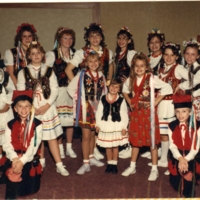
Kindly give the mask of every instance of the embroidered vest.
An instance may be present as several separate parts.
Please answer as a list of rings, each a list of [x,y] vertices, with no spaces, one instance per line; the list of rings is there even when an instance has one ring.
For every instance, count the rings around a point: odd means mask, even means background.
[[[65,72],[65,71],[67,64],[63,59],[58,56],[58,51],[59,50],[55,49],[53,51],[55,55],[55,61],[53,65],[53,69],[57,78],[59,87],[64,87],[68,86],[69,82],[69,80]],[[73,70],[74,77],[77,74],[78,70],[79,69],[75,67]],[[76,50],[72,51],[75,52],[75,51]]]
[[[14,65],[14,75],[17,77],[18,72],[23,68],[27,67],[25,66],[25,62],[24,64],[23,61],[20,57],[19,60],[19,69],[17,63],[18,63],[17,58],[18,60],[17,55],[17,48],[12,48],[11,51],[12,55],[13,53]]]
[[[98,70],[103,72],[103,73],[106,78],[108,74],[109,64],[109,50],[107,48],[103,48],[103,53],[100,58],[100,61],[101,65]],[[79,64],[79,68],[82,69],[86,67],[85,64],[85,58],[82,62],[82,63]],[[85,52],[88,48],[89,47],[83,47],[83,51]]]
[[[182,150],[190,151],[192,144],[192,139],[194,135],[194,130],[192,127],[191,134],[191,139],[189,135],[189,129],[188,131],[189,126],[188,125],[185,135],[184,144],[183,146],[182,140],[181,129],[179,127],[179,122],[180,121],[176,120],[169,123],[169,128],[171,129],[172,133],[172,138],[174,143],[177,147],[179,150],[184,151]],[[197,128],[199,127],[199,123],[197,120]]]
[[[21,126],[21,122],[19,118],[16,118],[14,119],[9,122],[8,121],[8,126],[11,131],[11,143],[15,151],[21,151],[25,152],[27,149],[20,141],[20,136]],[[42,122],[35,118],[34,117],[34,121],[31,128],[30,135],[30,136],[26,138],[27,142],[27,145],[29,148],[30,144],[32,137],[34,137],[34,131],[38,125],[40,125]],[[21,137],[22,141],[24,141],[24,138],[22,138]]]
[[[159,70],[160,60],[154,68],[150,68],[152,69],[153,76],[154,75],[158,76],[159,72]],[[148,55],[149,63],[150,61],[150,59],[151,55],[152,54]]]
[[[161,75],[158,76],[161,80],[171,85],[171,86],[174,92],[176,88],[183,80],[184,79],[177,79],[175,76],[175,70],[178,64],[177,64],[173,66],[172,66],[167,73],[167,76],[166,76],[162,78]],[[173,94],[169,95],[167,95],[162,99],[165,100],[171,100],[172,98],[172,96]],[[178,90],[176,94],[181,95],[185,94],[186,93],[182,90]],[[159,70],[159,74],[163,73],[164,75],[164,67],[161,67]]]
[[[44,75],[40,78],[39,82],[40,82],[43,93],[45,99],[48,99],[51,93],[50,85],[49,80],[50,77],[52,73],[53,69],[51,67],[47,67],[47,69]],[[24,72],[25,82],[26,90],[35,90],[36,86],[36,85],[38,82],[38,80],[32,77],[28,68],[23,68]]]
[[[122,96],[121,98],[120,96],[114,103],[110,104],[108,103],[106,99],[106,95],[105,94],[102,98],[103,110],[103,115],[101,119],[107,121],[108,119],[109,114],[110,114],[113,122],[118,121],[118,122],[121,121],[120,112],[120,107],[123,100]]]
[[[129,77],[130,72],[130,68],[128,64],[127,63],[127,57],[128,51],[126,51],[126,53],[123,57],[122,59],[118,60],[117,58],[115,59],[116,69],[117,69],[116,72],[115,77],[121,79],[123,75],[124,76]]]
[[[96,100],[99,101],[102,94],[102,92],[104,88],[104,80],[103,76],[100,77],[97,82],[97,88],[96,90],[98,91],[95,91],[95,84],[91,77],[85,73],[84,76],[84,80],[83,80],[85,92],[85,98],[86,102],[88,100],[94,101],[95,99],[95,92],[96,94]]]
[[[195,67],[197,68],[190,72],[194,75],[200,70],[200,66],[197,66],[199,67]],[[192,89],[193,92],[199,89],[200,89],[200,83],[198,84],[194,87]]]

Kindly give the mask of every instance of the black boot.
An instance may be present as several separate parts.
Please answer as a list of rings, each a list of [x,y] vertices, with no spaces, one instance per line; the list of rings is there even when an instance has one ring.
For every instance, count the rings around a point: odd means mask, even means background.
[[[112,166],[114,165],[108,164],[107,165],[105,172],[106,173],[112,173]]]
[[[118,172],[118,170],[117,165],[112,165],[112,174],[117,174]]]

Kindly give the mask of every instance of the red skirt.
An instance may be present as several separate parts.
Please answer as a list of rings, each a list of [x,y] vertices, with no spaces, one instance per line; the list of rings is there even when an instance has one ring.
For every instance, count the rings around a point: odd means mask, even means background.
[[[82,105],[80,109],[79,121],[79,125],[81,128],[85,128],[93,130],[91,131],[95,130],[95,124],[96,122],[95,117],[95,113],[93,108],[89,102],[87,100],[86,105],[86,122],[83,122],[82,111]]]
[[[135,110],[130,113],[129,133],[129,140],[132,145],[133,146],[138,147],[147,146],[151,146],[151,136],[150,117],[150,109],[146,108],[142,108],[140,109],[133,109]],[[155,143],[156,145],[160,143],[160,135],[158,117],[156,113],[155,116]]]

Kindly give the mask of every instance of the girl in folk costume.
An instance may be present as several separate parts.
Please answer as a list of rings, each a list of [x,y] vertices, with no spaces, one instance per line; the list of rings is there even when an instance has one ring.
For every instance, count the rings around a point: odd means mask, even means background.
[[[122,173],[122,176],[128,176],[136,172],[136,162],[139,152],[139,148],[146,146],[151,146],[152,161],[153,165],[148,180],[150,181],[154,181],[158,178],[157,161],[157,146],[160,142],[160,136],[158,120],[157,113],[155,112],[155,108],[162,99],[167,95],[171,94],[172,92],[170,85],[160,80],[157,76],[153,76],[150,69],[148,59],[143,53],[138,53],[133,57],[131,69],[130,76],[126,81],[123,86],[123,94],[131,109],[130,117],[129,130],[129,140],[132,146],[133,146],[132,150],[131,163],[129,167]],[[160,95],[155,100],[154,89],[160,89]]]
[[[165,35],[162,33],[161,33],[159,29],[154,29],[148,34],[147,43],[147,44],[149,51],[150,54],[148,56],[150,64],[150,68],[152,69],[154,75],[158,75],[158,71],[160,63],[162,56],[162,48],[164,44],[165,40]],[[151,159],[151,155],[150,151],[147,151],[140,156],[142,157],[146,157],[149,159]],[[158,148],[158,156],[160,157],[161,152],[161,148]]]
[[[188,79],[188,73],[186,69],[181,65],[179,64],[181,60],[180,46],[176,44],[168,42],[163,46],[163,55],[160,68],[159,69],[159,73],[158,77],[165,82],[171,85],[174,93],[177,86],[178,85],[183,81]],[[167,167],[168,165],[168,151],[169,147],[168,130],[168,126],[169,122],[173,121],[175,116],[174,109],[172,102],[172,95],[166,95],[159,104],[158,107],[158,113],[159,123],[161,138],[161,157],[159,161],[158,159],[158,166],[163,167]],[[184,94],[184,91],[180,90],[176,93],[179,94]],[[165,173],[167,176],[169,173],[167,170]],[[159,96],[159,91],[158,94]]]
[[[171,150],[172,154],[171,158],[169,162],[170,179],[170,183],[175,190],[179,192],[182,196],[186,197],[190,197],[190,198],[195,196],[195,187],[198,177],[200,174],[200,163],[199,158],[195,157],[199,150],[200,140],[200,128],[199,130],[200,125],[199,121],[196,121],[195,118],[191,112],[192,104],[191,99],[191,95],[174,95],[173,97],[174,109],[175,107],[176,120],[169,123],[168,136],[169,134],[169,149]]]
[[[7,122],[11,119],[13,118],[12,109],[10,109],[10,106],[12,102],[10,97],[9,96],[6,91],[6,87],[8,83],[8,76],[7,72],[5,72],[1,67],[0,69],[0,120],[1,118],[0,123],[0,166],[3,166],[6,160],[6,158],[7,157],[3,156],[2,142],[3,135],[5,134],[5,130]]]
[[[152,70],[154,75],[158,75],[158,71],[160,62],[162,57],[162,48],[164,44],[165,40],[165,36],[164,33],[161,33],[160,30],[156,29],[153,29],[148,35],[147,41],[147,45],[150,53],[148,56],[150,64],[150,66]]]
[[[82,175],[86,172],[90,171],[90,166],[94,165],[100,167],[104,165],[102,162],[94,158],[95,134],[95,114],[98,104],[100,100],[101,96],[107,93],[106,82],[105,78],[102,72],[97,70],[100,66],[100,60],[99,56],[97,52],[92,50],[89,50],[85,53],[87,70],[81,70],[72,80],[69,85],[67,89],[70,95],[76,102],[76,125],[79,125],[82,129],[82,142],[83,164],[76,174]]]
[[[99,54],[100,58],[101,65],[98,70],[103,72],[104,75],[107,81],[107,85],[109,85],[109,83],[113,76],[113,68],[114,68],[112,59],[113,55],[112,51],[107,49],[106,46],[105,42],[105,38],[103,30],[100,24],[93,23],[88,26],[90,27],[85,27],[85,31],[84,38],[86,43],[84,47],[76,52],[73,58],[67,66],[66,70],[65,71],[69,79],[72,80],[74,76],[73,71],[74,67],[78,67],[81,69],[86,67],[85,64],[85,57],[84,55],[87,50],[93,50],[97,52]],[[98,150],[95,146],[94,156],[98,159],[103,159],[104,157]]]
[[[183,90],[187,90],[191,89],[190,93],[192,94],[193,99],[193,104],[195,108],[195,115],[197,120],[200,121],[200,61],[199,57],[200,53],[200,43],[193,39],[193,40],[183,42],[185,48],[184,51],[184,57],[186,64],[185,66],[188,70],[189,80],[182,83],[177,87],[177,91],[179,88]]]
[[[116,69],[115,68],[115,73],[114,77],[117,78],[121,79],[123,83],[129,76],[131,63],[131,61],[136,52],[134,49],[134,43],[132,37],[132,35],[128,27],[122,27],[118,33],[117,34],[117,44],[115,57],[114,61]]]
[[[106,148],[107,162],[107,167],[104,173],[111,173],[115,174],[118,173],[117,165],[118,157],[119,146],[122,146],[128,143],[127,127],[129,119],[128,116],[128,112],[127,105],[123,97],[118,94],[122,92],[121,91],[122,83],[120,79],[112,79],[110,84],[108,88],[109,92],[107,95],[102,96],[97,108],[96,115],[96,132],[98,132],[97,145]]]
[[[57,139],[63,132],[57,112],[56,108],[54,104],[58,94],[58,86],[57,79],[53,71],[53,67],[47,67],[44,63],[45,56],[45,52],[42,46],[37,42],[32,42],[27,50],[27,56],[28,66],[22,70],[18,73],[18,77],[17,90],[33,90],[34,93],[33,104],[35,108],[35,114],[38,119],[42,121],[43,125],[43,135],[42,140],[47,140],[48,142],[51,153],[56,163],[57,168],[57,172],[64,176],[70,175],[66,169],[65,169],[61,160]],[[41,150],[41,157],[40,161],[43,167],[45,166],[44,149],[44,143],[42,143]]]
[[[47,52],[46,57],[46,65],[49,66],[53,67],[54,72],[57,78],[59,87],[59,91],[58,96],[56,100],[56,105],[62,127],[66,127],[66,155],[68,155],[72,158],[76,158],[77,156],[73,150],[72,148],[73,130],[73,126],[74,122],[73,117],[73,102],[72,98],[68,95],[67,91],[67,87],[69,83],[69,79],[65,73],[66,64],[67,65],[73,57],[75,51],[74,47],[75,41],[75,32],[71,29],[61,27],[57,29],[57,31],[55,35],[55,41],[54,50],[52,51]],[[65,156],[64,149],[62,141],[62,136],[58,139],[60,153],[62,158],[66,157]]]
[[[35,28],[32,24],[27,23],[23,23],[17,28],[16,33],[17,33],[14,40],[14,44],[15,48],[10,49],[5,52],[4,61],[4,63],[10,76],[10,78],[12,80],[8,80],[12,82],[12,88],[10,89],[14,90],[16,89],[17,81],[17,75],[19,71],[20,70],[25,67],[27,66],[26,52],[29,44],[33,41],[37,41],[36,29]]]
[[[35,193],[39,190],[40,186],[40,182],[42,167],[39,161],[38,148],[41,143],[42,135],[42,122],[34,117],[34,110],[32,106],[32,98],[33,92],[30,90],[20,91],[14,90],[13,95],[13,105],[14,109],[17,114],[15,118],[8,122],[5,133],[3,137],[3,148],[6,153],[8,159],[5,164],[5,172],[1,178],[6,180],[6,192],[5,199],[15,199],[19,196],[23,196],[28,195]]]

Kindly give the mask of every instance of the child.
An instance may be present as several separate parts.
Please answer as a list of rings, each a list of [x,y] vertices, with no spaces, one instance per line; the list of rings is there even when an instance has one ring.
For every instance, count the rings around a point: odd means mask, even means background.
[[[112,79],[110,84],[108,88],[109,92],[107,95],[102,96],[97,108],[96,115],[96,132],[98,132],[97,145],[106,148],[107,162],[108,163],[105,172],[114,174],[118,173],[117,165],[118,157],[118,146],[122,146],[128,143],[127,128],[129,119],[128,118],[128,111],[126,103],[124,99],[119,94],[121,91],[122,83],[120,79]]]
[[[158,75],[158,70],[159,66],[162,56],[162,48],[164,44],[165,40],[165,35],[162,33],[161,33],[159,29],[153,29],[148,35],[147,41],[147,45],[150,53],[148,57],[149,58],[150,66],[152,70],[154,75]]]
[[[134,49],[134,43],[132,37],[132,35],[128,27],[122,27],[118,33],[117,34],[117,43],[115,59],[114,60],[116,68],[114,77],[117,78],[121,79],[123,83],[129,76],[131,63],[131,61],[136,52]]]
[[[198,169],[200,165],[199,162],[195,159],[195,155],[198,153],[200,141],[200,130],[199,128],[200,124],[195,119],[193,123],[190,118],[191,110],[192,106],[191,97],[190,95],[185,95],[180,97],[179,95],[174,95],[173,100],[175,111],[176,117],[177,119],[169,123],[168,136],[169,134],[169,148],[171,151],[173,156],[171,158],[169,162],[170,179],[170,183],[174,189],[178,191],[179,193],[185,197],[194,197],[195,193],[196,176],[195,169],[198,174],[200,173]]]
[[[76,174],[82,175],[86,172],[90,171],[90,166],[94,165],[100,167],[104,165],[103,163],[94,158],[95,134],[95,114],[98,104],[100,100],[101,96],[107,93],[106,83],[105,78],[102,72],[98,70],[100,64],[100,60],[99,56],[97,52],[92,50],[88,50],[85,55],[86,59],[86,66],[88,66],[87,70],[81,70],[70,83],[67,90],[72,98],[77,101],[74,107],[76,111],[76,125],[80,124],[79,125],[82,129],[82,142],[83,164]]]
[[[163,55],[161,63],[161,65],[158,71],[159,73],[158,77],[165,82],[171,85],[174,93],[177,86],[178,85],[185,80],[188,80],[188,73],[186,69],[181,65],[179,64],[181,60],[180,46],[176,44],[169,42],[167,42],[163,47]],[[159,104],[158,107],[158,113],[159,123],[161,138],[161,157],[159,161],[158,162],[158,166],[163,167],[167,167],[168,165],[168,151],[169,147],[168,130],[168,123],[174,120],[175,118],[174,108],[172,102],[172,95],[166,95]],[[177,93],[181,95],[181,94],[185,94],[183,90],[179,90]],[[166,175],[170,174],[168,173],[170,172],[166,171]]]
[[[31,43],[29,42],[36,41],[37,39],[36,30],[34,26],[32,24],[26,23],[22,23],[21,25],[17,27],[16,33],[17,33],[14,40],[14,44],[15,48],[10,49],[5,52],[4,64],[5,64],[11,80],[8,81],[11,81],[13,86],[13,90],[15,90],[17,86],[17,75],[20,69],[21,69],[27,66],[26,52],[29,44]]]
[[[51,67],[47,67],[44,63],[44,58],[45,52],[42,46],[37,42],[32,42],[27,50],[27,56],[28,66],[22,70],[18,74],[18,79],[17,90],[33,90],[34,93],[33,104],[35,108],[35,114],[38,119],[42,121],[43,125],[43,135],[42,140],[47,140],[49,145],[50,151],[56,163],[56,167],[57,172],[64,176],[68,176],[69,174],[62,164],[58,145],[57,141],[57,137],[63,133],[59,118],[57,112],[56,108],[54,104],[58,94],[58,86],[57,79]],[[45,167],[44,149],[44,145],[42,142],[41,153],[41,157],[40,161],[43,167]]]
[[[129,133],[129,140],[132,146],[133,146],[132,151],[131,162],[130,166],[122,174],[122,176],[128,176],[136,172],[136,162],[138,155],[140,147],[146,146],[150,146],[151,148],[152,163],[153,163],[151,172],[148,179],[150,181],[154,181],[158,178],[157,161],[157,146],[160,142],[160,137],[157,114],[154,109],[165,96],[171,94],[172,92],[170,85],[162,81],[155,76],[149,73],[150,69],[148,60],[146,56],[142,53],[138,53],[133,57],[131,69],[130,76],[126,81],[123,86],[123,93],[125,98],[129,105],[132,110],[130,114]],[[160,89],[160,95],[154,100],[154,88]]]
[[[67,65],[73,57],[75,50],[76,49],[73,49],[75,42],[75,32],[71,29],[61,27],[57,29],[57,31],[55,35],[55,46],[53,51],[51,51],[47,52],[46,57],[46,65],[49,66],[53,67],[54,72],[57,78],[59,87],[59,91],[58,96],[56,100],[56,105],[61,124],[62,127],[66,127],[66,155],[68,155],[72,158],[76,158],[77,156],[73,149],[72,150],[73,128],[73,102],[72,98],[68,95],[67,91],[67,87],[69,83],[69,79],[65,73],[66,64]],[[58,139],[60,154],[61,154],[61,158],[65,158],[64,148],[63,145],[62,140],[62,136]]]
[[[15,199],[19,196],[23,196],[28,195],[35,193],[39,190],[40,186],[41,169],[42,169],[41,165],[39,161],[38,148],[41,143],[42,135],[42,122],[35,118],[34,117],[34,110],[32,107],[32,94],[33,94],[31,90],[21,91],[17,91],[15,90],[13,94],[13,101],[14,111],[18,114],[13,120],[9,121],[6,127],[6,131],[3,137],[3,148],[6,153],[8,159],[5,164],[6,171],[4,175],[6,175],[6,199]]]
[[[200,106],[199,108],[200,100],[200,61],[199,57],[200,53],[200,43],[193,39],[194,40],[187,41],[189,42],[184,41],[184,45],[185,47],[184,52],[184,56],[186,63],[186,69],[188,69],[189,80],[182,83],[177,87],[177,91],[180,87],[180,89],[185,90],[191,90],[186,92],[188,92],[192,94],[193,100],[193,105],[195,108],[195,112],[196,120],[200,121]]]
[[[158,75],[158,70],[162,56],[162,48],[164,44],[165,39],[165,35],[162,33],[161,33],[159,29],[154,29],[148,34],[147,43],[147,44],[149,51],[150,54],[148,56],[150,64],[150,68],[152,69],[154,75]],[[151,154],[149,150],[141,155],[141,157],[148,157],[146,158],[151,159]],[[161,151],[160,147],[158,150],[158,155],[160,158]]]
[[[92,50],[96,51],[99,55],[101,64],[101,67],[99,67],[99,71],[102,71],[107,81],[107,85],[109,85],[109,83],[113,76],[113,67],[114,69],[112,58],[113,54],[111,50],[109,50],[106,48],[104,32],[100,24],[93,23],[88,26],[90,27],[85,27],[85,31],[84,38],[86,43],[84,47],[76,52],[73,58],[69,63],[65,71],[70,81],[73,79],[74,75],[72,70],[76,67],[78,67],[81,69],[86,67],[85,64],[85,52],[88,50]],[[95,158],[99,159],[103,159],[104,157],[98,150],[95,146],[94,154]]]
[[[6,87],[8,83],[8,75],[1,67],[0,70],[0,120],[1,118],[0,123],[0,166],[3,166],[6,160],[6,158],[7,157],[3,156],[2,141],[3,135],[5,134],[5,130],[7,122],[12,118],[13,118],[12,113],[12,109],[10,109],[10,105],[12,102],[10,97],[9,99],[9,95],[7,95],[6,91]]]

